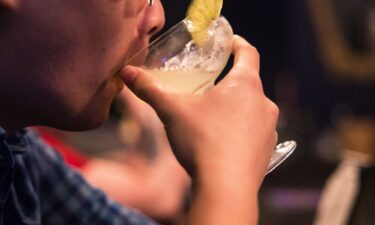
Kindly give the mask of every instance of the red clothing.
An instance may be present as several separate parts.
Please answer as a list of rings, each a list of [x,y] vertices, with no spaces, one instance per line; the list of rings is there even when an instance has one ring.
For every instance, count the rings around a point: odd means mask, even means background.
[[[62,141],[54,135],[42,128],[36,128],[41,137],[50,145],[54,147],[63,157],[68,164],[76,168],[81,169],[85,165],[88,160],[87,157],[80,153],[75,149]]]

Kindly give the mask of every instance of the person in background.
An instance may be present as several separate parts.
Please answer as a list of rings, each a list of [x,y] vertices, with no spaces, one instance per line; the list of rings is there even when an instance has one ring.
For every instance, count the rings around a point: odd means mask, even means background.
[[[0,224],[54,224],[120,224],[143,225],[156,223],[139,212],[115,203],[104,194],[88,184],[83,177],[64,163],[60,156],[32,132],[25,127],[39,125],[74,131],[93,129],[103,123],[108,116],[111,103],[125,83],[136,95],[153,107],[162,121],[175,156],[192,178],[192,197],[186,220],[187,225],[228,224],[245,225],[256,224],[258,219],[258,192],[263,180],[277,140],[276,125],[279,111],[276,105],[265,96],[259,74],[260,61],[257,50],[241,37],[235,36],[233,42],[234,66],[220,83],[204,95],[182,95],[167,91],[149,74],[139,67],[123,65],[125,61],[140,49],[147,45],[150,38],[164,25],[163,7],[159,0],[150,1],[142,0],[104,1],[63,0],[45,1],[0,0],[0,106],[0,127]]]
[[[374,219],[373,210],[375,199],[375,195],[374,191],[375,185],[375,169],[374,165],[375,155],[375,119],[371,116],[349,116],[340,120],[337,129],[337,135],[340,146],[338,154],[340,159],[338,165],[331,175],[328,177],[321,195],[313,225],[349,225],[372,224]]]

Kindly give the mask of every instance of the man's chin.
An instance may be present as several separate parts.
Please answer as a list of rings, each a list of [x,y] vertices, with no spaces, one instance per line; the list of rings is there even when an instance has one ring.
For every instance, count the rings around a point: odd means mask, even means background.
[[[91,130],[97,128],[103,124],[107,119],[108,118],[108,114],[102,113],[101,117],[99,112],[98,114],[95,114],[95,116],[83,116],[78,118],[74,118],[68,119],[64,121],[60,121],[56,123],[51,125],[52,127],[63,130],[68,131],[84,131]]]

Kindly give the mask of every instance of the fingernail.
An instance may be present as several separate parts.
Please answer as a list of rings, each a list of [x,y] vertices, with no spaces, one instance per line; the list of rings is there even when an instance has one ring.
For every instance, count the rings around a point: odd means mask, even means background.
[[[135,67],[131,66],[127,66],[122,69],[122,74],[123,74],[122,78],[124,82],[127,86],[131,86],[133,83],[138,74],[138,70]]]

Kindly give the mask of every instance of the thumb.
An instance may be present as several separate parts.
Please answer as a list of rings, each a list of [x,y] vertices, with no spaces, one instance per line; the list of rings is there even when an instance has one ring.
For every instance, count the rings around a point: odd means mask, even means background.
[[[141,99],[146,102],[150,105],[160,114],[164,114],[168,107],[171,103],[170,99],[171,97],[165,90],[164,86],[154,77],[141,68],[133,66],[125,66],[120,73],[121,77],[128,88],[136,95]]]

